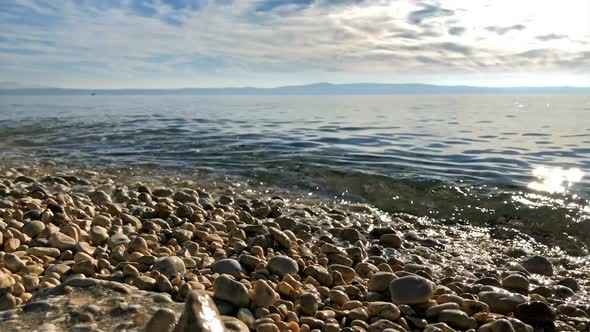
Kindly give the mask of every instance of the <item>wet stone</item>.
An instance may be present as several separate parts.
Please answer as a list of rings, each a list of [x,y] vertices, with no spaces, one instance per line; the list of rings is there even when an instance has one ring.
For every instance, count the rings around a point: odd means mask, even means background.
[[[515,312],[515,317],[521,320],[526,323],[548,323],[554,321],[556,318],[556,311],[548,305],[542,302],[534,301],[530,302],[523,303],[517,306]]]
[[[475,329],[478,325],[475,319],[471,318],[464,312],[460,310],[454,309],[445,309],[440,312],[437,319],[441,322],[443,322],[455,327],[465,330],[470,329]]]
[[[399,304],[417,304],[427,302],[434,294],[434,290],[433,283],[427,279],[417,276],[405,276],[391,281],[389,288],[391,295],[392,302]]]
[[[287,256],[274,256],[268,261],[267,266],[268,270],[272,273],[276,274],[282,277],[288,274],[294,274],[298,273],[299,269],[297,262],[291,258]]]
[[[238,307],[246,307],[249,303],[250,299],[249,296],[248,291],[244,285],[224,275],[222,275],[216,279],[214,285],[214,298],[222,300],[232,304]]]
[[[402,240],[398,235],[394,234],[385,234],[380,237],[379,244],[380,244],[385,247],[394,248],[400,248],[402,244]]]
[[[301,311],[304,315],[308,315],[312,316],[313,315],[317,312],[318,308],[318,301],[316,297],[312,294],[310,293],[304,293],[299,296],[299,300]]]
[[[240,278],[242,273],[245,273],[245,271],[237,260],[233,259],[221,259],[213,264],[210,270],[214,273],[224,274],[228,274],[233,276],[238,279]]]
[[[125,234],[121,233],[118,233],[111,235],[109,239],[107,245],[112,250],[117,247],[121,245],[126,246],[130,241],[128,237]]]
[[[254,293],[253,296],[253,302],[255,306],[262,307],[268,307],[274,303],[280,296],[264,281],[260,280],[253,283],[253,289]]]
[[[224,328],[221,317],[213,300],[204,291],[192,291],[188,293],[184,308],[184,309],[174,330],[174,332],[188,332],[197,331],[210,332],[223,331]],[[172,316],[168,313],[163,314],[170,321]]]
[[[186,273],[186,269],[184,261],[180,257],[174,256],[167,257],[163,257],[156,259],[156,260],[153,266],[154,269],[167,276],[170,276],[175,274],[179,274],[183,275]]]
[[[542,256],[533,256],[521,261],[521,264],[528,272],[533,273],[549,276],[553,275],[553,264],[546,258]]]
[[[526,298],[520,294],[516,294],[505,291],[485,291],[478,294],[479,299],[487,304],[490,308],[492,312],[503,314],[509,313],[514,311],[519,304],[526,302]]]
[[[507,289],[516,289],[521,290],[528,291],[529,286],[529,282],[527,278],[519,274],[513,274],[508,276],[502,280],[502,286]]]
[[[368,288],[370,291],[383,292],[388,289],[391,282],[398,277],[392,273],[388,272],[375,272],[371,277],[368,284]]]

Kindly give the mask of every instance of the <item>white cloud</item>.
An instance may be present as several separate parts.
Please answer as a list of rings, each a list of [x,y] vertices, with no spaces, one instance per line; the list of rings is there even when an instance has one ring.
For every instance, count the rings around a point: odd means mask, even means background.
[[[548,81],[543,84],[590,84],[590,60],[584,54],[590,51],[588,43],[590,9],[584,14],[585,0],[566,0],[569,6],[521,0],[517,5],[512,1],[454,1],[452,6],[434,1],[427,2],[370,0],[341,2],[333,5],[327,0],[319,1],[309,6],[284,7],[262,12],[255,12],[262,2],[257,0],[199,2],[199,11],[175,10],[162,2],[152,6],[157,13],[154,17],[142,17],[127,4],[119,7],[97,7],[95,2],[65,2],[61,5],[32,0],[18,0],[11,9],[1,14],[11,18],[0,23],[0,80],[17,80],[21,77],[33,79],[37,70],[40,83],[45,85],[119,87],[162,87],[228,85],[272,85],[319,81],[420,81],[438,83],[442,77],[453,82],[471,84],[488,75],[499,84],[510,84],[516,80],[501,80],[524,72],[533,84],[539,84],[538,77],[545,75],[563,78],[563,82]],[[562,7],[567,7],[568,21],[548,16],[552,9],[563,12]],[[542,38],[549,35],[565,38]]]

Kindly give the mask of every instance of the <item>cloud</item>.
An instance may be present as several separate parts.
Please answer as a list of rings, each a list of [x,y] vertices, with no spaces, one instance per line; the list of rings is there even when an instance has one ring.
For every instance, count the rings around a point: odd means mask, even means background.
[[[432,18],[448,16],[452,16],[455,12],[452,10],[446,9],[441,6],[437,4],[431,4],[423,3],[418,5],[423,9],[412,11],[408,14],[407,18],[408,22],[415,25],[419,25],[425,20]]]
[[[471,47],[451,42],[446,42],[444,43],[436,44],[436,47],[451,52],[461,54],[467,56],[472,54],[473,53],[473,49]]]
[[[537,36],[536,39],[546,42],[547,41],[563,39],[569,38],[565,35],[552,34],[548,34],[546,35]]]
[[[588,67],[581,54],[590,51],[587,45],[570,41],[583,39],[584,35],[563,37],[568,44],[558,49],[548,48],[541,37],[567,36],[563,31],[530,33],[521,23],[525,19],[514,19],[515,24],[497,27],[487,21],[474,21],[468,8],[444,7],[434,2],[421,3],[399,0],[227,0],[157,1],[143,2],[140,7],[133,1],[120,2],[81,0],[73,2],[51,2],[36,0],[16,0],[9,4],[0,1],[0,80],[27,80],[45,85],[101,84],[105,87],[161,86],[270,85],[316,81],[329,81],[336,76],[351,80],[396,79],[408,81],[416,77],[459,77],[475,73],[479,75],[529,70],[568,70],[582,75]],[[514,35],[514,44],[509,43],[502,35],[514,30],[524,31]],[[288,76],[292,81],[279,81]],[[582,70],[575,70],[576,62]]]
[[[503,35],[509,32],[514,31],[521,31],[527,28],[524,25],[520,24],[515,24],[515,25],[503,27],[497,26],[490,26],[486,27],[487,32],[488,31],[497,33],[499,35]]]
[[[310,5],[315,1],[311,0],[298,0],[294,1],[290,0],[263,0],[255,7],[255,11],[260,12],[266,12],[275,10],[279,9],[292,8],[304,8]]]
[[[448,30],[448,34],[455,36],[460,36],[464,34],[467,30],[465,27],[450,27]]]

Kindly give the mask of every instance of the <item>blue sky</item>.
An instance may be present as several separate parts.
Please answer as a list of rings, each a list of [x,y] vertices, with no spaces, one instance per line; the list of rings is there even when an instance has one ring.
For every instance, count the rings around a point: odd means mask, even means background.
[[[26,86],[47,86],[79,88],[155,88],[249,86],[267,87],[318,82],[367,82],[457,84],[494,86],[539,85],[561,85],[590,86],[590,0],[541,1],[525,0],[460,0],[448,1],[356,0],[94,0],[57,1],[45,0],[0,0],[0,82],[18,82]]]

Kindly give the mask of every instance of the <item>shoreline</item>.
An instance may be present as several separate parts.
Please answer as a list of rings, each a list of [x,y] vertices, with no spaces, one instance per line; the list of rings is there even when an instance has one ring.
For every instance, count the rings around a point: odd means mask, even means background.
[[[276,193],[273,189],[224,181],[204,183],[178,178],[159,178],[146,174],[112,174],[83,170],[60,173],[57,165],[36,171],[3,170],[0,174],[0,230],[2,234],[0,258],[1,303],[0,328],[25,326],[30,313],[22,307],[42,289],[50,289],[77,278],[90,278],[127,284],[149,292],[158,292],[173,301],[183,303],[191,290],[202,290],[212,298],[221,315],[236,317],[251,330],[274,331],[303,331],[317,328],[328,331],[376,331],[383,326],[400,330],[492,330],[507,323],[517,331],[529,331],[533,327],[565,329],[565,325],[584,331],[589,329],[590,306],[588,257],[572,257],[500,227],[504,240],[490,236],[489,229],[467,225],[447,225],[409,216],[393,216],[368,205],[306,198],[296,193]],[[110,316],[91,315],[86,322],[77,322],[63,313],[53,324],[58,331],[76,327],[98,328],[109,325]],[[150,313],[126,328],[132,330],[142,330],[154,313]],[[235,294],[224,294],[224,288],[237,290]],[[177,306],[174,320],[181,315]]]

